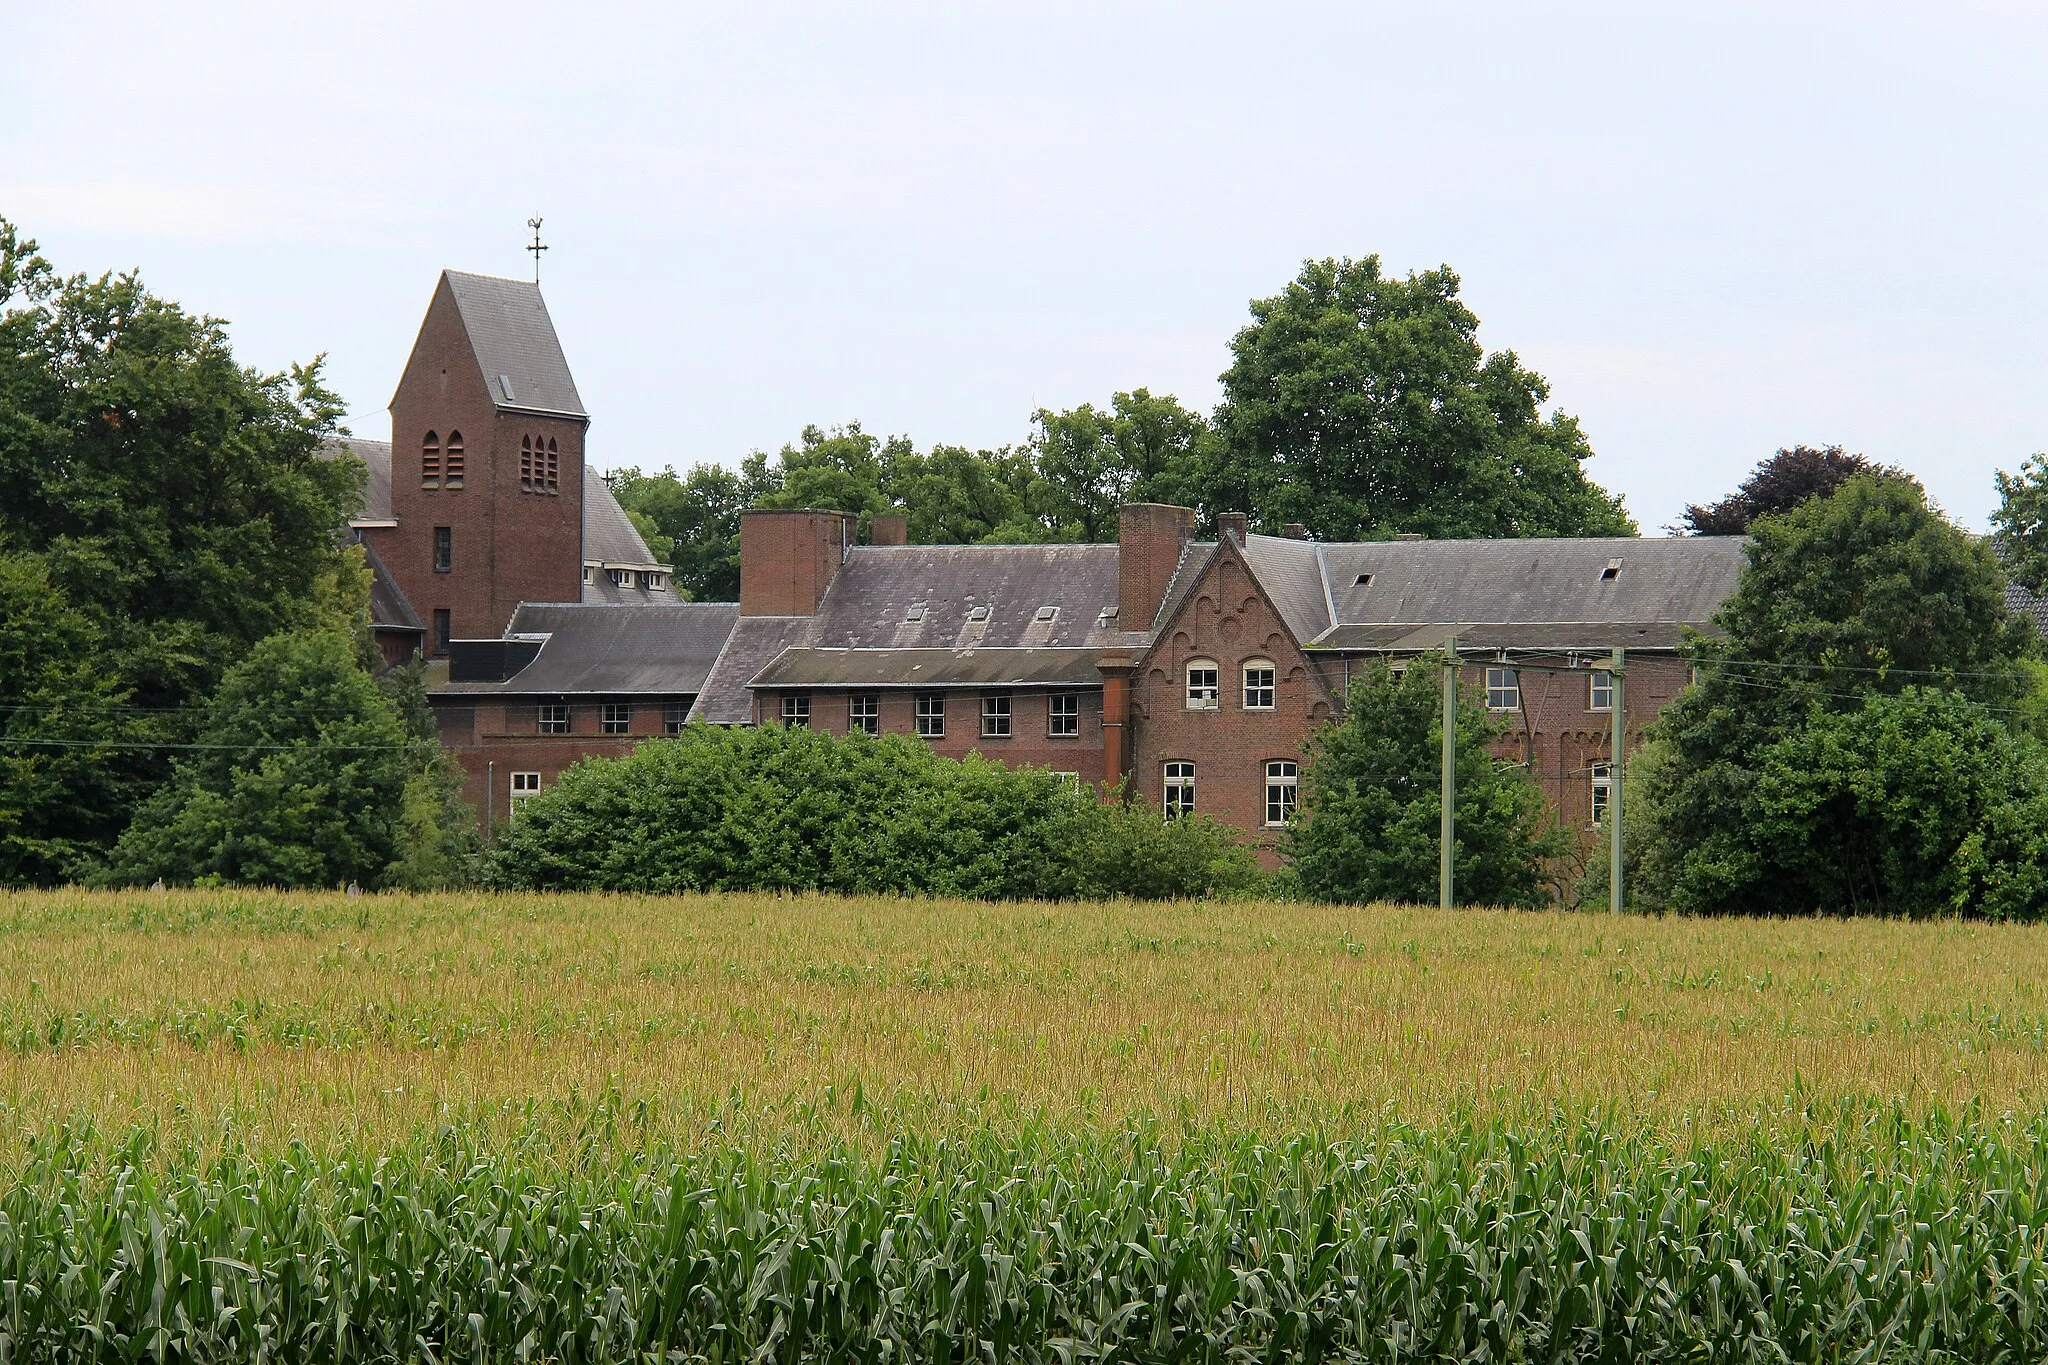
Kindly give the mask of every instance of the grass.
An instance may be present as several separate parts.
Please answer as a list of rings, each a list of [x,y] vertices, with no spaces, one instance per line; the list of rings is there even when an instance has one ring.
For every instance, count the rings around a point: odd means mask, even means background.
[[[856,1101],[909,1111],[1035,1114],[1087,1126],[1147,1114],[1177,1121],[1285,1128],[1389,1113],[1423,1123],[1458,1114],[1600,1109],[1663,1125],[1711,1124],[1784,1101],[1860,1097],[2026,1109],[2048,1093],[2048,928],[1840,921],[1758,922],[1262,904],[1017,906],[807,897],[361,896],[230,891],[0,895],[0,1104],[35,1126],[62,1117],[202,1137],[225,1126],[256,1144],[397,1138],[446,1117],[614,1093],[659,1106],[674,1124],[694,1128],[733,1110],[851,1121]]]
[[[2032,1360],[2048,1355],[2047,929],[1951,923],[1755,922],[1261,904],[1007,906],[813,897],[398,896],[67,892],[0,895],[0,1363],[18,1360],[1386,1360]]]

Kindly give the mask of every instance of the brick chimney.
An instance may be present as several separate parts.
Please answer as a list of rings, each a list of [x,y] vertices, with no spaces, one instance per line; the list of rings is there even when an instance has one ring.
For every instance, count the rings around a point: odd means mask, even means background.
[[[870,526],[870,543],[875,546],[902,546],[907,544],[907,516],[903,513],[882,513],[871,516]]]
[[[1141,503],[1124,505],[1120,510],[1119,535],[1119,628],[1126,631],[1148,631],[1179,560],[1182,548],[1192,536],[1195,522],[1194,509],[1164,504]]]
[[[1244,544],[1248,529],[1248,514],[1241,512],[1225,512],[1218,515],[1219,537],[1233,541],[1240,546]]]
[[[1306,540],[1310,538],[1306,525],[1299,523],[1286,523],[1281,533],[1284,538],[1295,540]]]
[[[855,525],[854,518],[838,511],[815,509],[752,510],[741,513],[741,559],[740,614],[748,616],[800,616],[813,614],[842,562]]]

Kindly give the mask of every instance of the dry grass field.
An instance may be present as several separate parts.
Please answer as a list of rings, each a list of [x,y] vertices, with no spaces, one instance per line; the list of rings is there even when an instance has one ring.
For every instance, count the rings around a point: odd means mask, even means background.
[[[890,1122],[1000,1124],[1006,1114],[1093,1126],[1136,1114],[1260,1129],[1338,1128],[1367,1120],[1591,1108],[1672,1129],[1714,1127],[1845,1095],[2028,1109],[2048,1093],[2048,929],[1945,923],[1753,922],[1282,904],[997,905],[741,895],[682,898],[71,891],[0,895],[0,1115],[20,1131],[89,1116],[105,1128],[141,1123],[170,1138],[375,1143],[448,1120],[530,1122],[553,1103],[615,1094],[665,1137],[740,1122],[873,1130]]]

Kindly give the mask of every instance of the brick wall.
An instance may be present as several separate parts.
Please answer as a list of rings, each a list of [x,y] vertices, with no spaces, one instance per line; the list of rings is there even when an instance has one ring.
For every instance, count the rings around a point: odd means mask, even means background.
[[[665,732],[665,704],[675,701],[686,712],[692,696],[616,698],[629,704],[628,729],[622,736],[602,733],[603,699],[568,699],[570,731],[563,735],[540,734],[538,706],[547,698],[468,699],[459,695],[437,696],[433,702],[443,745],[453,752],[466,772],[463,797],[482,813],[488,784],[492,822],[501,825],[508,816],[512,772],[539,772],[543,789],[552,786],[562,771],[586,756],[620,757]]]
[[[1301,762],[1305,740],[1335,715],[1335,699],[1246,568],[1234,545],[1227,541],[1132,680],[1132,787],[1137,799],[1158,811],[1164,800],[1163,765],[1171,761],[1195,764],[1196,809],[1247,832],[1267,866],[1277,866],[1277,831],[1264,828],[1267,762],[1278,760]],[[1221,693],[1215,710],[1189,710],[1186,704],[1186,669],[1195,660],[1215,661]],[[1276,704],[1271,711],[1245,709],[1243,667],[1255,661],[1271,661],[1277,686]]]
[[[1048,734],[1048,708],[1053,689],[1012,690],[956,689],[937,693],[945,698],[945,735],[928,741],[935,754],[958,759],[974,751],[1010,766],[1038,765],[1056,771],[1077,773],[1082,782],[1092,784],[1102,781],[1103,755],[1101,693],[1099,689],[1067,688],[1079,701],[1079,734],[1070,738]],[[871,695],[877,698],[881,733],[915,735],[915,693],[907,690],[885,690],[863,693],[854,690],[812,689],[784,693],[767,691],[756,696],[759,724],[779,723],[784,695],[809,698],[811,728],[834,734],[850,733],[849,702],[854,695]],[[985,737],[981,732],[982,697],[1006,694],[1011,702],[1011,736]]]
[[[837,511],[805,510],[754,510],[741,513],[741,567],[740,612],[750,616],[800,616],[813,614],[842,562],[853,528],[853,518]]]
[[[429,631],[429,650],[436,610],[447,610],[456,639],[499,636],[520,601],[576,601],[581,591],[584,422],[501,410],[493,403],[445,278],[437,289],[392,403],[392,512],[399,526],[375,533],[374,546]],[[422,446],[431,431],[446,461],[449,439],[459,432],[465,465],[462,487],[422,486]],[[554,441],[559,472],[553,491],[534,492],[521,487],[521,440]],[[446,572],[434,568],[435,528],[449,527],[451,557]]]

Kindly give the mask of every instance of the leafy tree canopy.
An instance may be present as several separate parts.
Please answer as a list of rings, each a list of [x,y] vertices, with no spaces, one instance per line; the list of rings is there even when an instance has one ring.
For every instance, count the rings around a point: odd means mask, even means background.
[[[1827,495],[1856,474],[1870,473],[1909,478],[1902,471],[1883,467],[1836,444],[1819,448],[1797,445],[1778,450],[1775,455],[1759,464],[1734,492],[1709,505],[1689,504],[1684,511],[1682,529],[1696,535],[1743,535],[1759,517],[1787,513],[1814,497]]]
[[[1268,531],[1296,521],[1324,540],[1384,539],[1403,531],[1450,538],[1635,534],[1619,500],[1587,480],[1582,467],[1592,451],[1573,417],[1541,413],[1549,384],[1506,351],[1484,354],[1476,338],[1478,319],[1459,299],[1459,279],[1447,266],[1397,279],[1383,275],[1378,257],[1308,261],[1283,292],[1252,303],[1253,322],[1236,335],[1216,421],[1224,449],[1204,482],[1203,511],[1248,510]]]
[[[1285,845],[1302,891],[1315,899],[1360,902],[1434,902],[1438,893],[1442,721],[1440,671],[1424,663],[1398,674],[1380,666],[1354,682],[1343,722],[1323,732],[1313,743],[1303,775],[1300,815],[1289,827]],[[1488,745],[1503,729],[1488,717],[1468,690],[1460,698],[1457,726],[1454,880],[1458,901],[1469,904],[1538,905],[1548,900],[1544,861],[1565,852],[1564,836],[1548,823],[1542,795],[1520,770],[1495,761]]]
[[[1992,518],[1994,543],[2013,579],[2037,595],[2048,594],[2048,454],[2037,453],[2024,461],[2017,475],[1998,470],[1995,476],[2000,502]]]
[[[1811,745],[1869,740],[1836,718],[1864,713],[1874,698],[1900,696],[1910,687],[1930,688],[2005,715],[2029,689],[2032,631],[2005,611],[2001,574],[1990,549],[1947,521],[1909,479],[1867,473],[1853,476],[1832,493],[1754,522],[1742,579],[1715,619],[1723,635],[1696,643],[1699,680],[1664,711],[1657,730],[1661,752],[1642,791],[1647,831],[1639,890],[1646,903],[1688,910],[1756,913],[1811,910],[1810,896],[1784,883],[1756,842],[1771,815],[1768,774],[1794,758],[1840,780],[1849,767],[1819,763]],[[1931,892],[1917,883],[1860,890],[1856,904],[1898,904],[1901,896]],[[1928,709],[1897,712],[1930,731],[1962,722]],[[1842,790],[1833,811],[1847,810],[1852,793]]]
[[[471,834],[465,813],[455,805],[453,772],[432,736],[422,699],[404,695],[417,689],[417,677],[401,674],[389,696],[360,665],[346,635],[325,633],[271,636],[226,675],[189,752],[177,761],[172,779],[146,802],[121,837],[99,879],[112,883],[251,884],[310,887],[356,882],[366,886],[433,884],[457,879]]]

